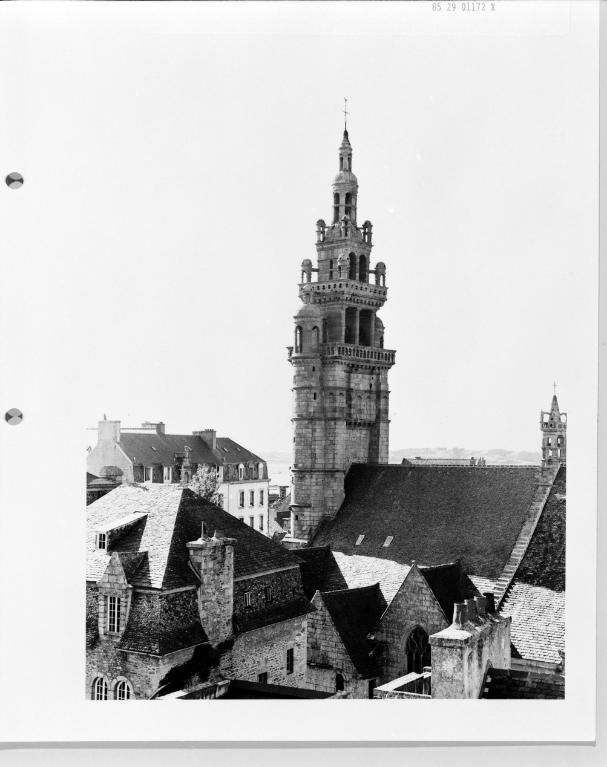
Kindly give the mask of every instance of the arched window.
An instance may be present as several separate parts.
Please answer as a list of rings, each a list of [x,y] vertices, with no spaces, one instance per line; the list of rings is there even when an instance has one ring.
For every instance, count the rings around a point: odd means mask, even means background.
[[[320,335],[319,328],[315,326],[312,330],[312,337],[313,347],[316,351],[318,348],[320,339]]]
[[[298,325],[295,330],[295,352],[299,354],[302,350],[302,328]]]
[[[354,280],[356,279],[356,274],[357,268],[356,257],[354,253],[349,253],[349,269],[348,278]]]
[[[258,479],[263,479],[263,475],[264,471],[263,463],[259,462],[261,463],[258,463]]]
[[[342,674],[341,673],[337,673],[335,677],[335,691],[337,692],[341,691],[344,691],[344,678]]]
[[[115,690],[115,700],[127,700],[131,699],[132,695],[132,688],[129,682],[125,680],[120,680],[117,684]]]
[[[343,156],[340,156],[340,171],[343,171],[344,169],[344,160]]]
[[[417,626],[409,635],[405,647],[407,674],[412,672],[421,673],[424,666],[429,666],[431,662],[429,641],[428,634],[421,626]]]
[[[242,464],[241,463],[238,467],[238,476],[239,480],[243,480],[244,478],[244,465]]]
[[[365,255],[361,255],[359,261],[359,280],[362,282],[367,282],[368,278],[367,264],[367,260]]]
[[[337,223],[339,220],[339,193],[334,193],[334,218],[333,223]]]
[[[93,685],[93,700],[107,700],[108,696],[108,686],[106,681],[103,677],[99,677],[94,680]]]

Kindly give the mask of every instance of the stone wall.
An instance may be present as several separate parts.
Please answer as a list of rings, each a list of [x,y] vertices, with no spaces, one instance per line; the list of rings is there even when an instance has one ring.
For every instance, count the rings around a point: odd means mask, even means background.
[[[380,630],[376,634],[377,640],[385,645],[384,656],[384,672],[382,676],[382,683],[402,676],[413,670],[407,668],[406,644],[410,634],[417,626],[421,626],[429,636],[447,627],[449,623],[427,582],[417,567],[414,564],[382,618]]]
[[[317,691],[336,693],[336,678],[339,673],[343,677],[344,690],[352,698],[364,699],[369,698],[369,681],[361,678],[353,664],[326,608],[318,591],[312,601],[316,611],[308,615],[308,633],[307,656],[308,663],[307,676],[308,686]]]
[[[267,609],[275,610],[282,605],[286,605],[294,599],[303,595],[303,587],[299,567],[294,567],[287,570],[282,570],[235,581],[233,591],[234,616],[236,620],[253,617]],[[250,606],[245,605],[245,592],[250,594],[251,602]],[[266,599],[266,587],[271,590],[270,603]]]

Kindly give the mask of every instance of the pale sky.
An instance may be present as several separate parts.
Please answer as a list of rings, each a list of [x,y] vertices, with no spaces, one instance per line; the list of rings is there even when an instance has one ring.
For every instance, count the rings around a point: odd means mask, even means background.
[[[374,226],[373,260],[387,264],[388,302],[380,314],[387,328],[385,346],[398,352],[390,377],[391,449],[424,446],[539,449],[539,409],[549,407],[554,379],[564,410],[577,378],[589,369],[588,350],[579,334],[593,332],[596,262],[596,51],[582,13],[570,13],[566,3],[500,10],[502,20],[445,20],[399,3],[357,7],[345,17],[336,4],[281,7],[182,7],[169,18],[155,3],[137,16],[122,6],[120,25],[112,13],[65,12],[54,6],[42,25],[24,28],[23,43],[31,54],[8,88],[19,136],[9,162],[27,178],[20,195],[29,195],[28,237],[36,238],[44,252],[14,274],[27,274],[32,288],[23,303],[21,338],[31,338],[49,376],[64,376],[78,386],[83,429],[105,414],[128,425],[162,419],[171,433],[211,427],[256,451],[291,450],[291,368],[287,361],[302,258],[315,258],[315,220],[330,217],[331,187],[343,125],[343,96],[349,99],[353,168],[359,179],[359,220],[370,219]]]

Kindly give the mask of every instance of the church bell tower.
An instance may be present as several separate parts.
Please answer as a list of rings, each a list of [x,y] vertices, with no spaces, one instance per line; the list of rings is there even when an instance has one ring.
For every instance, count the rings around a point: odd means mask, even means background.
[[[559,464],[566,465],[566,446],[567,414],[560,412],[558,401],[556,394],[556,383],[555,390],[552,400],[550,411],[541,411],[540,422],[540,426],[542,433],[542,467],[556,466]]]
[[[294,317],[294,346],[289,348],[289,360],[293,367],[293,428],[294,438],[292,471],[291,534],[293,538],[307,540],[322,520],[333,517],[343,501],[345,475],[352,462],[388,463],[388,372],[395,360],[395,351],[384,349],[384,326],[377,314],[387,299],[386,265],[380,261],[371,269],[372,225],[368,220],[358,225],[358,181],[352,170],[352,148],[345,128],[338,156],[339,169],[332,186],[332,217],[329,225],[322,218],[316,222],[316,267],[309,258],[302,262],[299,296],[303,303]]]

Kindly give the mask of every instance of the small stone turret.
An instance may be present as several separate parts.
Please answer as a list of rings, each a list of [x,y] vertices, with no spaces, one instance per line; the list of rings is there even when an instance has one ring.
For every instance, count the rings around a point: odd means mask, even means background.
[[[235,539],[225,537],[221,531],[216,530],[213,537],[208,537],[204,525],[199,539],[187,543],[191,565],[201,580],[198,593],[201,624],[211,643],[216,645],[232,636],[234,564],[234,549]]]

